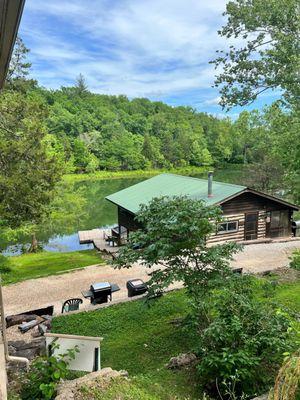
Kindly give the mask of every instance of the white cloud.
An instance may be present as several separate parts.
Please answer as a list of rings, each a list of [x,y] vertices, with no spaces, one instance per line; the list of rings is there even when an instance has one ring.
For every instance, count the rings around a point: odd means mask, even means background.
[[[219,96],[209,99],[206,100],[202,103],[205,105],[219,105],[220,101],[221,101],[221,97]]]
[[[52,0],[45,5],[44,0],[32,0],[27,2],[21,29],[21,34],[32,51],[33,73],[45,86],[56,87],[71,83],[80,72],[84,75],[90,88],[97,92],[116,94],[124,93],[130,96],[146,96],[159,97],[190,90],[210,88],[214,79],[215,70],[208,62],[215,57],[215,50],[224,46],[224,41],[216,33],[223,22],[222,12],[225,8],[226,0],[213,0],[206,2],[195,0],[124,0],[120,1],[102,0]],[[215,99],[208,100],[205,105],[215,105]]]

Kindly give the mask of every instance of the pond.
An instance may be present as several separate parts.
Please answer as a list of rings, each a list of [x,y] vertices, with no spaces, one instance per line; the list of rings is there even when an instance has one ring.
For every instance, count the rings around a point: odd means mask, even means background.
[[[59,195],[55,203],[56,211],[55,209],[53,220],[47,222],[37,230],[37,237],[44,250],[58,252],[64,252],[88,249],[93,247],[93,244],[84,245],[80,245],[78,239],[77,231],[103,227],[109,227],[113,225],[117,222],[117,207],[105,200],[105,197],[110,194],[123,189],[146,179],[147,178],[126,178],[90,181],[90,180],[85,181],[83,176],[83,180],[75,183],[64,183],[61,188]],[[233,167],[215,171],[214,178],[216,180],[233,183],[242,184],[244,175],[241,168]],[[0,248],[4,249],[3,254],[8,255],[17,255],[29,247],[30,240],[29,236],[24,235],[18,238],[18,243],[11,245],[0,241]],[[197,177],[206,178],[207,174],[192,175]]]

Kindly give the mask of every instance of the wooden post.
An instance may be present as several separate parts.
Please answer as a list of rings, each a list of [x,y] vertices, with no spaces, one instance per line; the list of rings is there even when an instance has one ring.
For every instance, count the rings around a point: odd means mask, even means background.
[[[6,364],[6,340],[5,323],[4,306],[2,293],[1,278],[0,279],[0,315],[1,319],[0,326],[0,400],[7,400],[7,385]]]

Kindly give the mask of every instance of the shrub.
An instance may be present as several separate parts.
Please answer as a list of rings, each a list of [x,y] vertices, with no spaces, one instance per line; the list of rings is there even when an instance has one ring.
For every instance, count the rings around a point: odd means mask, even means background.
[[[39,400],[50,400],[54,398],[56,394],[57,385],[61,379],[65,379],[69,375],[68,366],[70,361],[75,358],[75,353],[79,351],[77,347],[73,349],[69,350],[65,354],[61,354],[57,357],[53,356],[38,357],[31,363],[30,369],[25,378],[25,382],[21,392],[21,400],[30,400],[34,399]]]
[[[282,355],[287,349],[292,348],[292,340],[293,332],[290,320],[286,313],[275,309],[274,305],[258,302],[254,295],[255,291],[248,279],[239,278],[240,283],[230,284],[221,291],[217,292],[211,299],[212,307],[207,327],[201,329],[198,351],[201,361],[197,367],[203,384],[212,395],[218,392],[226,398],[229,390],[234,391],[236,396],[253,395],[264,390],[269,387],[282,360]]]
[[[296,250],[293,254],[291,258],[290,267],[296,269],[296,270],[300,270],[300,251],[298,250]]]
[[[0,255],[0,274],[4,274],[5,273],[11,272],[10,262],[8,257],[6,257],[1,254]]]

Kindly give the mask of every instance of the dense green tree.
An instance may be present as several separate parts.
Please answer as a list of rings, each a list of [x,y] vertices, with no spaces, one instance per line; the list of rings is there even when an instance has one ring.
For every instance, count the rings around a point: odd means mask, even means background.
[[[25,94],[14,91],[7,91],[0,96],[0,203],[1,227],[18,228],[25,225],[35,226],[49,211],[49,205],[53,196],[55,186],[63,172],[63,164],[62,149],[55,137],[51,137],[47,132],[45,121],[47,114],[47,106],[41,97],[35,93]],[[37,244],[34,239],[33,245]]]
[[[221,219],[221,209],[213,207],[207,207],[204,202],[181,197],[164,197],[154,199],[148,204],[141,206],[136,218],[143,228],[131,233],[127,244],[121,248],[113,265],[119,268],[130,268],[135,262],[139,261],[140,265],[147,268],[155,267],[151,274],[151,278],[148,282],[150,296],[165,289],[175,282],[182,282],[191,296],[198,297],[201,290],[208,292],[211,286],[215,287],[217,279],[220,283],[230,272],[229,262],[233,254],[239,249],[235,243],[228,243],[210,247],[206,247],[206,239],[215,229],[215,223]]]
[[[153,136],[151,136],[147,133],[146,135],[145,133],[143,144],[142,153],[146,160],[149,160],[152,168],[161,168],[165,166],[165,159],[162,153],[161,152],[159,139]]]
[[[27,59],[27,57],[29,50],[25,45],[23,41],[19,36],[16,39],[14,48],[10,62],[8,72],[6,78],[6,85],[11,88],[19,88],[23,86],[28,87],[28,83],[33,83],[33,81],[26,81],[27,77],[28,77],[31,64]]]
[[[220,55],[214,62],[217,67],[221,67],[221,71],[217,77],[215,84],[220,87],[221,99],[221,105],[228,107],[247,104],[256,99],[258,95],[268,90],[281,90],[286,101],[290,104],[299,107],[300,89],[300,80],[299,76],[300,64],[300,9],[298,0],[232,0],[227,3],[225,15],[228,19],[226,24],[218,33],[227,39],[239,39],[239,44],[235,45],[234,40],[227,51],[219,51]],[[243,44],[239,45],[242,40]]]
[[[80,96],[81,97],[88,93],[88,87],[85,80],[84,76],[80,73],[78,77],[76,79],[75,87],[75,91],[76,95]]]

